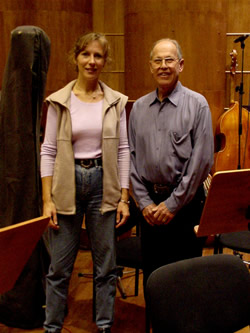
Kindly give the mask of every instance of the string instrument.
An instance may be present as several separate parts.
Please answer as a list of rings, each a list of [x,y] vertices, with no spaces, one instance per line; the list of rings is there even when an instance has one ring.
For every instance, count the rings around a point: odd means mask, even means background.
[[[246,109],[242,108],[242,112],[241,116],[242,122],[242,133],[239,137],[239,121],[240,117],[239,110],[239,103],[235,99],[235,81],[237,62],[237,53],[235,49],[230,54],[231,58],[230,77],[231,75],[230,84],[230,105],[229,109],[221,115],[218,121],[215,132],[215,149],[213,173],[218,171],[239,169],[239,164],[241,169],[250,168],[250,114]]]

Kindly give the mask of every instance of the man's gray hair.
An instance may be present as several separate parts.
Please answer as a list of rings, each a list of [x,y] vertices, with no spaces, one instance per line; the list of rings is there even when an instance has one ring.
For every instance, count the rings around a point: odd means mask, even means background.
[[[172,43],[176,46],[177,50],[177,55],[179,60],[183,59],[182,58],[182,52],[181,48],[179,44],[176,40],[168,38],[165,38],[161,39],[155,42],[152,47],[150,54],[150,60],[152,59],[153,51],[156,45],[160,43],[160,42],[167,41]]]

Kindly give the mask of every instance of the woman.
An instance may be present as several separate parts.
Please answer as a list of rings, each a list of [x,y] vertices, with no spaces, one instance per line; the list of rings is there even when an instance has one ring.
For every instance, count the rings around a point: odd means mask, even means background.
[[[45,138],[41,152],[41,172],[43,192],[43,203],[44,215],[51,216],[49,227],[49,249],[51,256],[51,262],[46,280],[46,317],[44,325],[46,332],[61,332],[64,319],[67,299],[68,287],[79,245],[82,222],[84,216],[91,247],[94,269],[96,304],[96,322],[99,332],[110,332],[114,315],[114,302],[116,286],[115,228],[125,223],[129,215],[129,150],[127,137],[125,108],[127,97],[118,92],[113,90],[99,80],[99,76],[108,58],[108,43],[104,35],[95,33],[90,33],[79,38],[73,50],[72,55],[77,71],[77,79],[47,98],[48,110]]]

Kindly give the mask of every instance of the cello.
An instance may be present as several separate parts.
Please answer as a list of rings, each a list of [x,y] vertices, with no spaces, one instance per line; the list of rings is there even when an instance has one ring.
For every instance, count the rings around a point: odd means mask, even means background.
[[[230,77],[231,75],[230,84],[230,105],[229,109],[221,115],[218,121],[215,132],[215,148],[213,173],[218,171],[239,169],[239,164],[242,169],[250,168],[250,114],[247,109],[242,108],[242,112],[240,116],[239,103],[235,99],[235,79],[237,63],[237,53],[235,49],[230,54],[231,58]],[[241,115],[242,129],[243,130],[239,131],[240,126],[239,125],[240,117]]]

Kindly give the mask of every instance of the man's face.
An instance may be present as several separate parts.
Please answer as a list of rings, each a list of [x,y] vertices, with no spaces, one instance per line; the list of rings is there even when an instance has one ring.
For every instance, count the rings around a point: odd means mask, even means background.
[[[152,54],[152,58],[150,61],[150,69],[153,76],[157,84],[158,88],[165,89],[172,91],[176,85],[177,81],[178,81],[179,73],[182,72],[184,65],[184,59],[178,59],[177,48],[172,42],[168,41],[160,41],[154,48]]]

